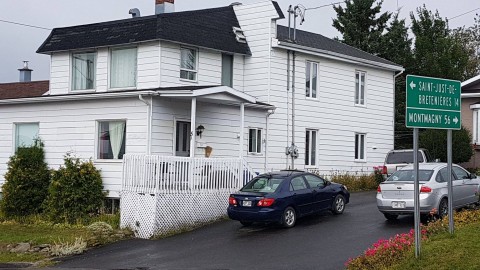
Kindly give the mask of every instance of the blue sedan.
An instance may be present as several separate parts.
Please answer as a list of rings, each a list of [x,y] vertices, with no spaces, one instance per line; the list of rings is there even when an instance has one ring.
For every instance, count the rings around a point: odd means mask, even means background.
[[[345,209],[345,206],[349,201],[350,194],[345,186],[340,184],[330,182],[314,174],[302,171],[290,170],[274,172],[257,176],[248,183],[239,191],[230,195],[229,200],[228,215],[231,219],[239,221],[245,226],[251,225],[254,222],[274,222],[279,223],[285,227],[289,228],[295,225],[297,218],[326,210],[330,210],[335,214],[342,214]]]

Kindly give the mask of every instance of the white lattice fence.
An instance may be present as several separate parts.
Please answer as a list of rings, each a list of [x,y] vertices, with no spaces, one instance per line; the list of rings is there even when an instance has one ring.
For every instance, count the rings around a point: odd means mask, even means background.
[[[243,159],[237,158],[222,159],[171,157],[144,155],[125,155],[123,162],[123,172],[121,202],[121,226],[130,228],[134,231],[137,237],[147,238],[198,225],[217,219],[225,215],[228,202],[228,195],[242,187],[244,183],[253,177],[252,171]]]

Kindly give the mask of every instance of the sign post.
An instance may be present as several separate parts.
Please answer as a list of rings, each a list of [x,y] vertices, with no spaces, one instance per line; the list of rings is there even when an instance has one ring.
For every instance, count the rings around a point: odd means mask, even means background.
[[[414,181],[415,250],[416,258],[420,255],[420,243],[421,238],[420,227],[420,215],[418,157],[418,128],[435,129],[447,129],[447,149],[448,191],[448,205],[449,227],[450,234],[454,232],[453,216],[452,181],[452,129],[458,130],[461,129],[461,85],[460,81],[449,80],[437,78],[407,75],[406,84],[406,127],[414,128],[414,173],[415,177]]]

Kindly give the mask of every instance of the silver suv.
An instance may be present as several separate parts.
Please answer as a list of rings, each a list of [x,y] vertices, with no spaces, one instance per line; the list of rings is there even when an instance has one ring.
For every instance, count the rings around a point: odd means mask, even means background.
[[[392,150],[387,153],[382,171],[382,173],[388,177],[399,169],[408,165],[409,164],[413,164],[413,149],[403,149],[401,150]],[[426,149],[418,149],[418,163],[425,163],[432,162],[431,156]]]

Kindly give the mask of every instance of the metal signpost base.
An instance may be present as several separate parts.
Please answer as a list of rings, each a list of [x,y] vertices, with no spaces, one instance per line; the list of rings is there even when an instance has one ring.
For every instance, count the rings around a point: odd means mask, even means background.
[[[452,171],[452,130],[450,129],[448,130],[447,131],[447,163],[448,185],[448,209],[449,227],[449,231],[452,235],[454,232],[453,207],[453,192]]]
[[[413,143],[414,177],[414,215],[415,247],[415,257],[418,258],[420,254],[421,246],[420,218],[420,211],[419,188],[419,175],[418,152],[418,128],[414,128],[413,133]]]

